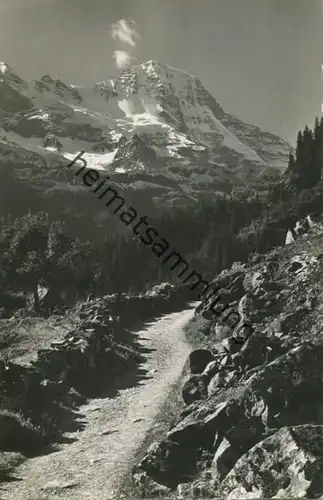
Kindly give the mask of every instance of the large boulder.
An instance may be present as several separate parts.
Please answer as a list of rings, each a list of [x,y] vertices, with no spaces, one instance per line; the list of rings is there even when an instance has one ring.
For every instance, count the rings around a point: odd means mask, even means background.
[[[256,445],[238,461],[223,481],[217,495],[223,498],[271,498],[275,496],[282,498],[322,498],[323,492],[323,426],[315,425],[302,425],[293,427],[284,427],[274,434]]]
[[[222,438],[219,445],[218,444],[217,449],[213,459],[211,469],[212,477],[218,484],[225,477],[232,468],[236,462],[239,457],[239,451],[235,449],[232,445],[226,438]]]
[[[202,375],[198,374],[193,374],[186,380],[182,389],[182,396],[185,404],[189,405],[195,401],[201,400],[206,398],[208,394],[207,391],[207,382],[206,378]]]
[[[176,442],[169,439],[166,439],[160,443],[154,442],[149,448],[145,456],[133,471],[137,475],[141,473],[147,474],[152,479],[158,483],[173,489],[181,482],[185,482],[193,479],[197,472],[196,467],[196,454],[190,445],[187,449]],[[188,445],[191,443],[188,440]]]
[[[220,361],[220,359],[216,359],[218,360],[211,361],[207,366],[203,372],[202,374],[205,378],[206,382],[207,381],[211,380],[214,375],[219,371]]]
[[[222,370],[217,373],[211,380],[208,385],[208,396],[210,397],[217,393],[222,389],[231,386],[234,381],[238,380],[239,374],[237,371]]]
[[[189,356],[189,360],[190,372],[193,374],[199,374],[203,372],[206,367],[214,358],[212,354],[209,350],[203,349],[198,349],[193,351],[192,351]]]

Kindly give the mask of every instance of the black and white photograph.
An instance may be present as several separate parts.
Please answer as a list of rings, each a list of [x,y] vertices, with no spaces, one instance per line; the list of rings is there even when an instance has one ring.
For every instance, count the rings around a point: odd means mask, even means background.
[[[0,500],[32,500],[319,499],[323,499],[323,0],[0,0]]]

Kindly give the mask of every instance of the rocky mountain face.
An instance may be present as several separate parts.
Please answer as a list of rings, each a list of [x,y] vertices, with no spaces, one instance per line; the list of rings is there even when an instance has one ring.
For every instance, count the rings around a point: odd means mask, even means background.
[[[24,81],[7,65],[2,62],[0,72],[0,163],[10,164],[18,169],[19,177],[32,183],[37,178],[43,189],[64,190],[62,179],[58,177],[58,169],[82,150],[89,167],[104,169],[128,190],[135,192],[150,188],[153,199],[174,202],[198,202],[197,197],[229,192],[233,186],[241,186],[248,182],[261,184],[276,177],[286,167],[291,146],[275,135],[261,131],[258,127],[247,124],[225,112],[196,77],[154,61],[150,61],[123,71],[118,78],[100,82],[91,87],[68,85],[47,75],[38,80]]]
[[[198,347],[190,356],[187,377],[183,383],[182,395],[184,408],[162,441],[153,443],[133,471],[134,480],[139,490],[147,496],[157,494],[180,498],[196,497],[207,498],[323,498],[323,418],[322,407],[323,383],[322,366],[323,344],[323,228],[322,221],[310,225],[306,234],[299,234],[297,239],[264,255],[257,255],[244,264],[237,263],[217,277],[213,284],[218,291],[222,307],[229,305],[239,313],[240,320],[252,326],[252,334],[241,341],[238,325],[222,319],[229,313],[210,315],[209,304],[205,301],[197,309],[188,334]]]

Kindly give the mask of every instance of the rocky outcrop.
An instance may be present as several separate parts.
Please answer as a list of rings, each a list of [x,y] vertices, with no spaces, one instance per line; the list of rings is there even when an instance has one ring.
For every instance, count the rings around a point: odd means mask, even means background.
[[[251,492],[259,498],[282,496],[291,498],[300,497],[314,498],[321,497],[323,484],[322,478],[323,466],[323,425],[299,425],[298,426],[284,427],[254,447],[236,463],[221,485],[219,492],[224,498],[229,495],[233,498],[238,496],[245,497]]]
[[[206,399],[207,395],[207,386],[205,376],[197,374],[195,375],[191,375],[188,379],[184,384],[182,391],[182,395],[184,402],[188,405],[197,400]]]
[[[286,245],[295,242],[295,238],[296,239],[311,231],[316,227],[317,223],[317,222],[314,221],[310,215],[307,215],[303,220],[299,221],[296,222],[295,226],[287,231],[285,242]]]
[[[168,283],[162,283],[143,293],[134,294],[130,295],[126,293],[113,294],[91,300],[91,312],[97,314],[102,308],[107,308],[110,314],[115,317],[118,323],[125,328],[138,328],[143,322],[157,317],[163,314],[178,311],[182,309],[188,301],[192,299],[191,291],[187,288],[181,287],[176,287]],[[86,302],[83,307],[88,308]],[[83,313],[81,310],[81,318]]]
[[[56,151],[61,151],[62,147],[62,145],[58,138],[57,138],[55,134],[51,133],[49,133],[44,137],[43,142],[44,148],[51,147],[58,150]]]
[[[182,394],[185,408],[162,442],[154,444],[133,471],[135,482],[140,477],[141,484],[151,489],[153,483],[163,484],[169,496],[171,492],[187,497],[194,496],[212,498],[268,498],[276,496],[317,498],[323,495],[322,469],[323,457],[322,439],[323,421],[323,329],[323,257],[323,228],[316,227],[315,231],[298,239],[294,244],[279,248],[261,257],[257,256],[244,265],[238,264],[220,274],[213,283],[225,303],[238,311],[241,318],[253,325],[252,334],[236,343],[238,329],[226,327],[224,340],[222,317],[203,313],[209,311],[209,302],[201,303],[191,326],[191,336],[197,331],[194,327],[204,315],[204,349],[193,351],[190,358],[211,359],[207,366],[190,364],[193,369],[183,385]]]

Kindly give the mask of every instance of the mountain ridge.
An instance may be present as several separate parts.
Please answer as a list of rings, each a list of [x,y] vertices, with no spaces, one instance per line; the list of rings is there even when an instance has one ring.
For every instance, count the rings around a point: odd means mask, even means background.
[[[258,127],[250,125],[227,113],[203,86],[197,77],[155,61],[132,66],[121,72],[118,78],[102,81],[90,87],[66,84],[45,74],[40,80],[23,81],[6,63],[1,63],[0,76],[0,162],[4,143],[11,143],[41,156],[46,164],[50,166],[75,157],[82,150],[86,150],[88,167],[105,169],[110,173],[146,173],[148,183],[158,183],[154,177],[163,176],[178,184],[178,189],[162,189],[164,199],[177,198],[185,191],[194,197],[208,195],[215,191],[228,192],[235,186],[251,182],[262,183],[265,176],[277,178],[287,165],[288,156],[292,148],[287,142],[270,133],[262,132]],[[138,139],[143,146],[138,149]]]

